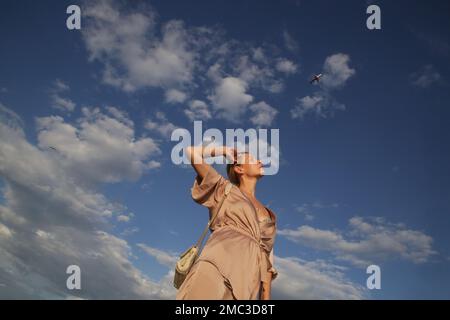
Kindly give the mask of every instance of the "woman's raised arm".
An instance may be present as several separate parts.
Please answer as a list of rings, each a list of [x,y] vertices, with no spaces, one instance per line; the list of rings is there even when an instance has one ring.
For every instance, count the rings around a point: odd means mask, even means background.
[[[186,153],[189,160],[194,169],[201,180],[204,178],[210,167],[204,160],[205,158],[209,157],[224,156],[234,161],[236,157],[236,153],[235,149],[225,146],[205,146],[207,147],[199,146],[190,146],[186,148]]]

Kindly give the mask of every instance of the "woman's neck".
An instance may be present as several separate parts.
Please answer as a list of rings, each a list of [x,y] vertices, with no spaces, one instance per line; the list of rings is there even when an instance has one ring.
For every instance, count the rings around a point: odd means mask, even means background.
[[[253,196],[251,197],[255,197],[256,187],[257,180],[255,179],[245,179],[245,178],[240,180],[239,189],[247,194]]]

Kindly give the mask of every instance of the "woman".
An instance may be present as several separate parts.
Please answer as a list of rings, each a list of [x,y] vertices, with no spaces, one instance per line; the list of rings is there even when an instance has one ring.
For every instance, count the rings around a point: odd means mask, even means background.
[[[195,263],[178,291],[176,299],[211,300],[269,300],[271,296],[271,281],[277,277],[277,271],[273,266],[273,247],[276,231],[276,215],[257,200],[255,196],[256,183],[264,174],[262,163],[254,159],[251,154],[245,153],[237,155],[234,149],[226,147],[218,147],[206,148],[200,147],[188,147],[186,152],[197,175],[191,191],[193,199],[198,203],[208,207],[210,214],[210,218],[223,196],[225,187],[228,181],[223,177],[212,167],[205,163],[204,159],[209,156],[223,156],[232,159],[233,163],[227,165],[227,172],[229,180],[233,185],[218,215],[210,227],[212,233]]]

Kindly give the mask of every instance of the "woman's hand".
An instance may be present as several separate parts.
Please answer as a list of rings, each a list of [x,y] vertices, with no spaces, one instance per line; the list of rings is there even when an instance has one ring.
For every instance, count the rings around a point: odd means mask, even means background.
[[[227,159],[229,159],[232,163],[236,160],[237,156],[237,152],[236,149],[230,147],[224,146],[208,146],[203,148],[203,158],[208,157],[214,157],[223,156]]]
[[[224,154],[225,158],[229,159],[232,162],[230,163],[235,163],[233,162],[237,161],[237,150],[233,148],[228,147],[224,147]]]

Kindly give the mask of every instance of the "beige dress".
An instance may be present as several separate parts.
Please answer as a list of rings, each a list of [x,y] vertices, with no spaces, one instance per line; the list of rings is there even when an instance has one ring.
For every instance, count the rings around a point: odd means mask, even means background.
[[[260,300],[261,282],[275,279],[278,273],[273,264],[273,248],[276,232],[276,215],[270,210],[266,208],[272,218],[260,220],[253,205],[237,186],[233,186],[218,215],[210,227],[212,233],[208,239],[199,257],[193,266],[177,293],[176,299],[213,299]],[[224,188],[228,181],[211,166],[201,183],[196,179],[192,188],[192,198],[198,203],[208,207],[210,217],[224,195]]]

